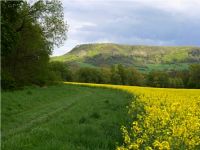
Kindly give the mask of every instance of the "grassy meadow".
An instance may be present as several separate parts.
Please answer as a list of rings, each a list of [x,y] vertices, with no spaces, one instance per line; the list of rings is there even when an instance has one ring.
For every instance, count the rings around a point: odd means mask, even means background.
[[[83,87],[76,85],[58,85],[54,86],[39,88],[27,88],[23,90],[10,92],[2,92],[2,150],[28,150],[32,149],[43,150],[53,150],[57,149],[70,150],[75,150],[79,149],[81,150],[115,149],[116,145],[122,145],[122,135],[120,129],[121,125],[126,124],[128,118],[127,115],[127,110],[125,106],[128,105],[130,99],[130,95],[124,92],[110,89],[87,87]]]

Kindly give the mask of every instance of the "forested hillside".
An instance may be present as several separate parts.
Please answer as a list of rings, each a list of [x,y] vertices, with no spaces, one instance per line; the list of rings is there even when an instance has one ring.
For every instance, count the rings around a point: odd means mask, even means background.
[[[141,71],[149,71],[155,69],[155,70],[176,69],[180,70],[187,69],[190,64],[196,63],[200,63],[200,47],[173,47],[167,46],[169,47],[161,46],[139,46],[123,45],[108,43],[106,44],[87,44],[79,45],[74,48],[68,53],[64,55],[52,58],[52,60],[62,61],[67,62],[71,65],[94,67],[107,67],[116,64],[121,64],[130,67],[134,67]]]

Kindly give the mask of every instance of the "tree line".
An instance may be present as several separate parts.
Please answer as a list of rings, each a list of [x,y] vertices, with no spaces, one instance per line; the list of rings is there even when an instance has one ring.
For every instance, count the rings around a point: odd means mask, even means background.
[[[1,87],[4,89],[10,89],[26,85],[30,85],[34,84],[39,85],[43,85],[50,81],[51,77],[49,76],[50,72],[49,67],[49,57],[51,54],[54,46],[60,45],[66,38],[67,29],[67,25],[64,21],[64,17],[62,3],[56,0],[48,1],[44,1],[40,0],[33,3],[29,3],[24,0],[11,1],[3,0],[1,2],[1,67]]]
[[[67,66],[68,65],[63,62],[58,62],[54,61],[56,62],[51,62],[51,68],[53,73],[54,73],[52,77],[53,77],[60,80],[61,81],[71,81],[89,83],[113,84],[120,85],[143,86],[157,87],[166,88],[200,88],[200,64],[194,64],[190,66],[188,70],[172,70],[167,72],[165,71],[159,71],[157,70],[151,71],[147,73],[142,73],[133,67],[126,67],[120,64],[114,65],[109,68],[94,68],[84,67],[78,69],[74,71]]]

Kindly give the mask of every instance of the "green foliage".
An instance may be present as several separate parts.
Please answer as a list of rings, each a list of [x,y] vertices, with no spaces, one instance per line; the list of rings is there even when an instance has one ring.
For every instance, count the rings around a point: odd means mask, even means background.
[[[123,65],[119,64],[117,67],[118,71],[118,73],[121,79],[121,82],[124,86],[126,83],[126,78],[127,80],[126,74],[127,76],[125,69]]]
[[[115,65],[111,67],[111,83],[116,84],[122,84],[121,77],[118,71],[118,69],[117,65]]]
[[[199,88],[199,65],[191,65],[190,70],[186,70],[180,71],[181,70],[161,71],[156,71],[154,70],[148,73],[142,73],[133,67],[126,67],[120,64],[118,65],[114,65],[109,68],[104,67],[100,69],[96,68],[91,68],[87,67],[83,68],[79,68],[77,71],[73,72],[74,77],[72,81],[80,82],[93,83],[97,83],[121,85],[142,86],[158,87],[165,88]]]
[[[168,77],[167,73],[159,71],[154,71],[150,72],[147,76],[147,80],[146,78],[147,81],[147,85],[149,86],[156,87],[168,87],[169,79],[169,75]]]
[[[128,85],[139,86],[144,85],[144,75],[142,74],[134,68],[133,67],[131,68],[126,69],[128,70],[127,73]]]
[[[200,64],[195,64],[193,65],[190,66],[189,74],[190,72],[190,77],[188,82],[188,86],[191,87],[196,88],[200,88]]]
[[[64,40],[66,40],[66,32],[68,27],[66,23],[64,21],[64,14],[62,5],[61,1],[53,0],[51,1],[39,1],[35,2],[32,6],[29,6],[30,9],[29,12],[32,16],[31,17],[35,19],[37,23],[41,26],[42,32],[43,32],[45,37],[48,41],[50,44],[58,46],[63,43]]]
[[[4,71],[4,72],[1,73],[1,85],[2,89],[11,89],[11,90],[15,89],[16,85],[16,83],[14,79],[9,73]]]
[[[103,80],[103,76],[100,71],[99,69],[91,68],[80,68],[77,73],[78,79],[79,82],[94,83],[101,83],[105,82]]]
[[[71,81],[72,79],[72,72],[71,72],[66,64],[66,63],[55,61],[54,62],[50,62],[49,67],[49,74],[52,81]]]
[[[4,88],[10,88],[14,86],[18,87],[21,86],[33,84],[43,85],[47,83],[48,77],[48,66],[49,56],[51,53],[53,46],[62,43],[66,36],[67,27],[63,20],[64,18],[62,4],[58,1],[50,1],[52,2],[38,1],[31,4],[24,1],[7,1],[3,0],[1,3],[2,12],[1,15],[2,39],[1,55],[2,61],[2,65],[1,72],[3,76],[0,81],[5,85],[1,86]],[[15,84],[12,84],[14,80]]]
[[[111,83],[111,72],[109,68],[101,68],[101,71],[100,69],[103,81],[103,83]]]
[[[134,68],[132,67],[127,68],[122,65],[116,65],[111,67],[111,83],[115,84],[130,85],[143,85],[144,79],[143,80],[143,75]]]
[[[168,87],[177,88],[183,88],[184,86],[183,80],[180,78],[174,77],[176,78],[169,78],[169,80]]]

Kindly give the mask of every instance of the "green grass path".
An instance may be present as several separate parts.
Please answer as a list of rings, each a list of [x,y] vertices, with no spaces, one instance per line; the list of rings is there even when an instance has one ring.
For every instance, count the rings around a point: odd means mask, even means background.
[[[122,137],[120,129],[121,125],[127,124],[128,119],[126,107],[131,99],[130,95],[124,92],[116,90],[103,88],[85,87],[77,85],[58,85],[56,86],[52,86],[45,88],[28,88],[22,91],[6,92],[2,92],[2,149],[5,150],[62,150],[86,150],[115,149],[116,145],[122,143]]]

